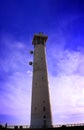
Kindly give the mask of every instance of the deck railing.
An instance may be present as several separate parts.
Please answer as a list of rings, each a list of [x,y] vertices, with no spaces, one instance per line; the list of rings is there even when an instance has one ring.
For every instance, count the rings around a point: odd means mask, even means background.
[[[65,124],[53,125],[53,128],[64,127],[62,126],[69,127],[80,126],[84,126],[84,123],[77,123],[73,124]],[[7,125],[7,127],[4,123],[4,125],[0,124],[0,126],[1,126],[5,128],[5,127],[8,128],[12,128],[12,129],[16,127],[19,128],[24,128],[22,129],[29,128],[31,127],[28,125]]]

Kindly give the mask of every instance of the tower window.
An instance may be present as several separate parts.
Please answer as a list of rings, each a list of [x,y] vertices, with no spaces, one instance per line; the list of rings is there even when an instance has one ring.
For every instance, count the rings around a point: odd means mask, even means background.
[[[42,75],[42,79],[43,81],[43,77]]]
[[[40,44],[40,38],[37,39],[37,44]]]
[[[37,109],[37,107],[35,107],[35,112]]]
[[[44,105],[43,107],[43,111],[46,111],[46,109]]]
[[[40,39],[40,43],[44,45],[44,39]]]
[[[44,114],[43,118],[46,119],[46,116]]]
[[[41,60],[43,60],[43,57],[41,57]]]
[[[43,100],[43,103],[45,103],[45,100]]]
[[[34,84],[37,85],[37,82]]]

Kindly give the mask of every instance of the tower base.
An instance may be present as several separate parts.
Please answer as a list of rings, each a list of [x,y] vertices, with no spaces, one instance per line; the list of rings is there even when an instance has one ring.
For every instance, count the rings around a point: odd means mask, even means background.
[[[52,128],[51,121],[51,119],[47,119],[47,122],[44,118],[44,120],[40,119],[36,119],[36,117],[34,120],[33,118],[30,126],[30,128]]]

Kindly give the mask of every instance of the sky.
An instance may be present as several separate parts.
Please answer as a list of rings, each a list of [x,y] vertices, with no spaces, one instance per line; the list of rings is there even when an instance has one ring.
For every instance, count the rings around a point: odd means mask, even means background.
[[[48,71],[48,76],[50,97],[52,116],[53,125],[63,124],[84,123],[84,1],[82,0],[0,0],[0,124],[5,124],[6,122],[10,125],[18,125],[16,124],[25,125],[30,125],[31,107],[32,78],[32,70],[33,70],[32,66],[29,66],[29,61],[33,61],[33,55],[30,55],[30,50],[34,50],[32,43],[33,35],[36,33],[42,32],[46,35],[48,35],[48,39],[46,45],[46,56]]]

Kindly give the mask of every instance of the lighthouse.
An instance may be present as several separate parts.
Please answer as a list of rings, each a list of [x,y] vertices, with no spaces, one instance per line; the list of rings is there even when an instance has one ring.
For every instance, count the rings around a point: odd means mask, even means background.
[[[48,38],[48,36],[44,35],[42,34],[44,33],[37,33],[39,34],[34,34],[33,40],[32,43],[34,46],[34,51],[30,51],[31,54],[33,54],[33,62],[29,62],[31,63],[29,64],[33,66],[33,72],[32,87],[32,91],[31,108],[31,114],[30,127],[33,128],[51,128],[52,126],[52,116],[51,112],[50,97],[49,91],[48,78],[47,66],[46,59],[46,42]]]

